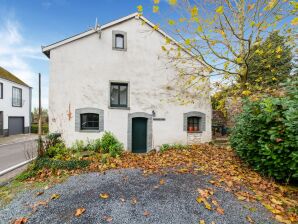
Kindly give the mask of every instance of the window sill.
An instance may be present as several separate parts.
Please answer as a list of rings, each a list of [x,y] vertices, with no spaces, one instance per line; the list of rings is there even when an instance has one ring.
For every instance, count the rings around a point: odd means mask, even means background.
[[[197,133],[202,133],[202,131],[187,131],[188,134]]]
[[[21,108],[22,106],[11,105],[13,106],[11,107],[17,107]]]
[[[113,107],[109,106],[108,108],[110,109],[114,109],[125,110],[130,110],[130,107]]]
[[[81,130],[78,132],[91,133],[98,133],[102,131],[98,130]]]
[[[119,48],[113,47],[113,50],[120,51],[127,51],[127,49],[125,48]]]

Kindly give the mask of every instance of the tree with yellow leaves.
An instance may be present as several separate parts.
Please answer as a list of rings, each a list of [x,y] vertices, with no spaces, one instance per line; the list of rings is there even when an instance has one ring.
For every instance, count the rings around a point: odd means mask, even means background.
[[[225,85],[233,85],[234,93],[238,95],[240,93],[247,96],[254,91],[254,85],[250,85],[250,65],[253,54],[261,54],[261,43],[269,34],[275,30],[283,30],[289,41],[293,41],[295,33],[295,27],[297,23],[295,16],[298,10],[298,3],[294,1],[280,0],[215,0],[211,1],[207,0],[168,0],[168,3],[173,11],[172,18],[167,18],[168,24],[165,28],[172,34],[176,35],[178,41],[182,49],[187,49],[191,54],[191,58],[201,61],[209,70],[209,74],[221,76],[221,82],[215,83],[220,87],[224,82]],[[161,48],[168,53],[172,60],[182,61],[186,54],[172,53],[178,49],[172,47],[172,42],[166,39],[166,44]],[[166,15],[166,13],[159,11],[160,0],[154,0],[153,11],[162,15]],[[266,66],[266,58],[261,62]],[[183,77],[183,71],[180,70],[180,76]],[[195,75],[201,75],[195,70]],[[276,57],[281,54],[277,52]],[[189,76],[189,71],[185,72]]]

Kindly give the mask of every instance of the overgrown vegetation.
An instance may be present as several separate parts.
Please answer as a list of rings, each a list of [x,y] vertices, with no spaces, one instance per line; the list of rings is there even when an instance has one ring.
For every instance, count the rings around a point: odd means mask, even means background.
[[[161,145],[160,150],[161,154],[162,153],[171,149],[180,150],[186,149],[190,147],[189,146],[176,143],[177,144],[165,144]]]
[[[243,111],[238,117],[230,139],[231,144],[241,158],[248,162],[255,170],[281,181],[298,181],[298,77],[286,83],[285,88],[280,91],[284,95],[277,97],[269,96],[253,100],[246,99],[243,103]]]
[[[21,181],[32,178],[39,174],[41,170],[45,169],[53,171],[62,170],[74,170],[87,168],[91,161],[87,158],[95,153],[100,153],[101,159],[102,163],[106,163],[110,157],[114,158],[118,157],[122,154],[123,150],[123,144],[119,142],[117,138],[110,132],[105,132],[101,139],[89,140],[85,142],[81,140],[77,140],[70,148],[67,147],[62,139],[60,134],[52,133],[54,134],[48,134],[45,138],[41,143],[43,154],[33,162],[26,171],[21,174],[16,179]]]

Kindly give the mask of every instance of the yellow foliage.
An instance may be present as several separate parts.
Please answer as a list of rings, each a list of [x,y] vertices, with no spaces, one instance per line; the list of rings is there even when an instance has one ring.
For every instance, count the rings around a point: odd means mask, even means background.
[[[168,24],[171,25],[175,25],[176,23],[174,20],[170,19],[169,21],[168,19]]]
[[[244,90],[242,93],[242,95],[247,96],[251,95],[251,91],[247,90]]]
[[[298,24],[298,17],[294,18],[291,22],[291,23],[293,26],[297,26]]]
[[[159,6],[155,5],[153,7],[153,13],[157,13],[159,10]]]
[[[168,0],[168,3],[171,5],[176,5],[177,4],[177,0]]]
[[[198,9],[195,5],[191,10],[191,16],[194,17],[198,15]]]
[[[202,26],[198,26],[197,29],[197,30],[200,34],[203,30]]]
[[[179,22],[181,23],[185,21],[187,19],[185,18],[179,18]]]
[[[216,10],[216,11],[218,14],[222,14],[224,11],[224,7],[223,6],[219,6]]]
[[[160,2],[160,0],[154,0],[154,2],[153,0],[154,4],[159,4]]]
[[[138,12],[141,13],[143,12],[143,6],[142,5],[138,5],[137,8]]]

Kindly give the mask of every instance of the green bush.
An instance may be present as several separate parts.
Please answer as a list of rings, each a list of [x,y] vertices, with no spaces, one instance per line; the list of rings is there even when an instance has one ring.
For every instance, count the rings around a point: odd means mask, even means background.
[[[111,156],[115,157],[119,155],[121,155],[122,152],[124,147],[123,148],[123,144],[119,142],[117,138],[110,132],[105,132],[102,137],[101,140],[101,152],[104,153],[110,153]]]
[[[101,143],[100,137],[99,139],[92,140],[88,140],[86,145],[85,148],[86,151],[93,151],[97,152],[100,151]]]
[[[237,117],[235,126],[232,131],[230,139],[231,146],[235,149],[239,156],[249,163],[254,169],[277,180],[284,181],[298,180],[298,78],[287,83],[285,90],[285,96],[281,97],[276,97],[268,96],[256,101],[243,100],[243,112]]]
[[[165,144],[161,145],[160,150],[161,154],[162,153],[170,149],[181,150],[186,149],[189,147],[186,145],[184,145],[176,143],[174,144],[169,145],[171,144]]]
[[[56,160],[44,157],[45,158],[40,158],[36,160],[34,164],[33,171],[39,170],[43,168],[46,168],[56,170],[60,169],[71,170],[88,167],[87,166],[90,164],[90,161],[84,160],[66,160],[68,161],[62,160]]]
[[[68,154],[69,156],[69,150],[65,147],[64,143],[59,143],[54,146],[49,147],[46,151],[45,155],[49,157],[49,158],[62,159],[66,157]]]
[[[76,140],[75,143],[72,144],[71,149],[76,152],[80,152],[85,151],[85,144],[83,140]]]
[[[31,133],[36,133],[37,135],[38,131],[38,124],[32,123],[31,126]],[[42,127],[42,134],[47,134],[49,131],[48,124],[43,124]]]

